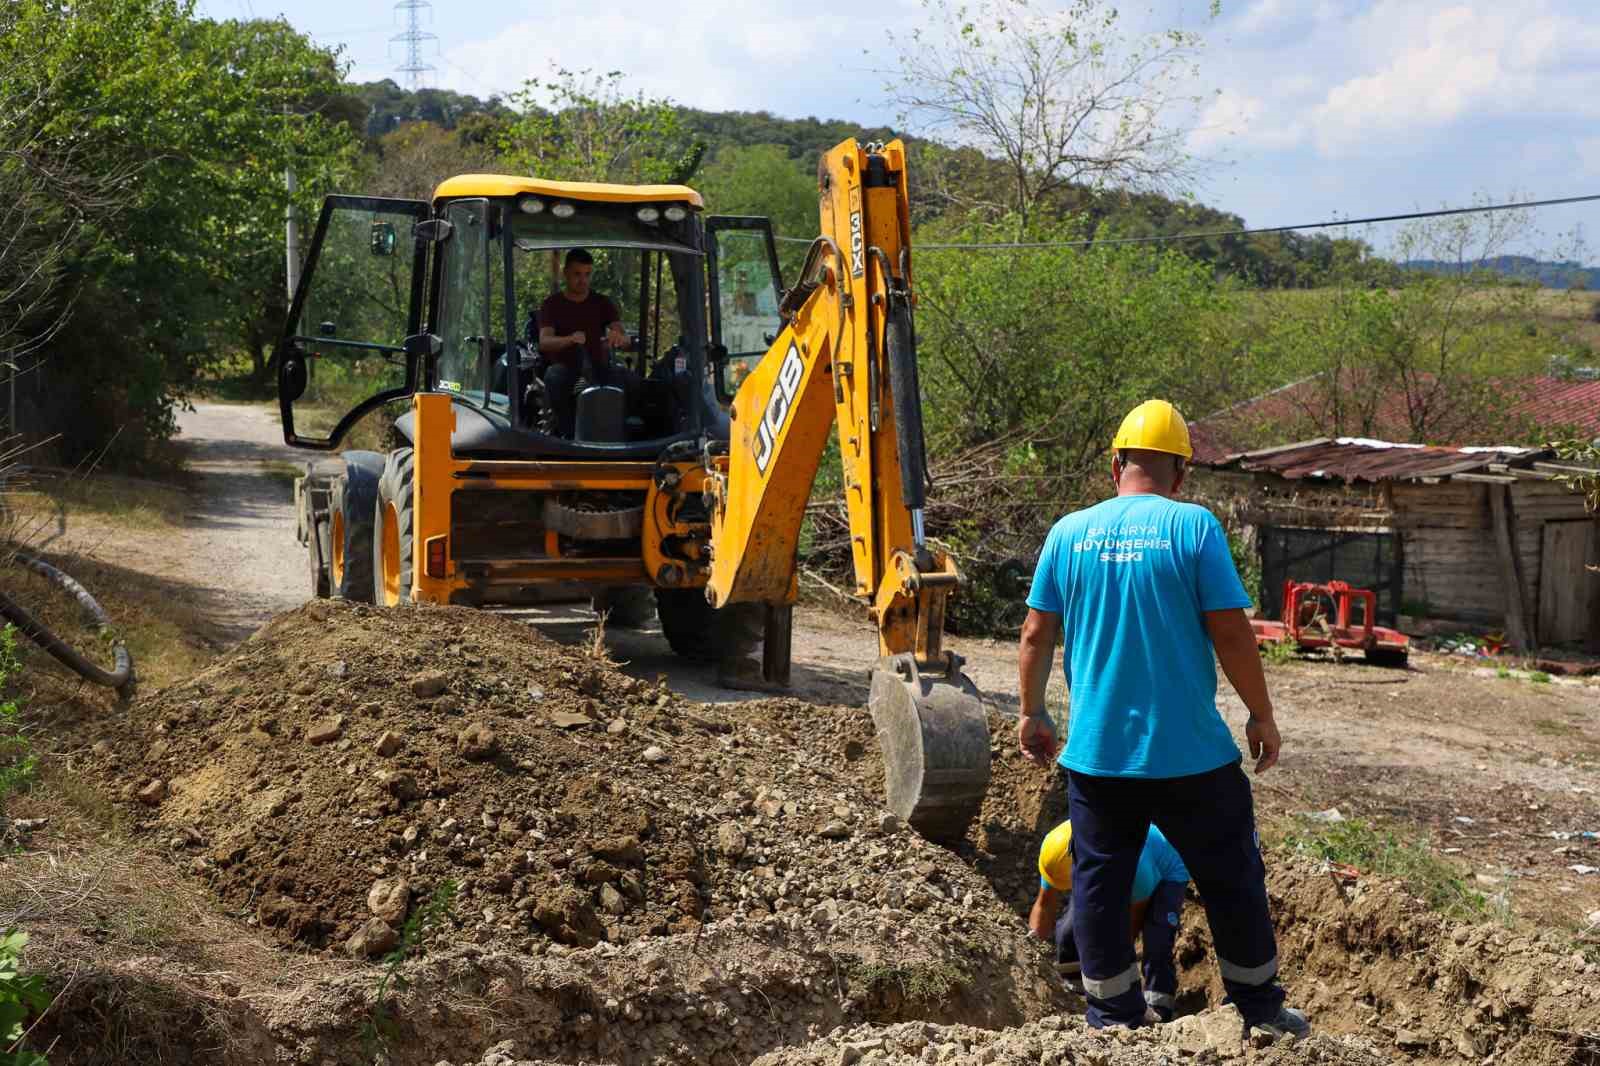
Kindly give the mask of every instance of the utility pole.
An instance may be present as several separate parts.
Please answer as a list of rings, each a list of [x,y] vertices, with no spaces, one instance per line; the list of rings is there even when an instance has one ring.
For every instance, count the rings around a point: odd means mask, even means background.
[[[296,179],[291,165],[285,169],[285,180],[288,202],[286,213],[286,251],[287,305],[292,305],[299,278],[300,258],[297,218],[294,197],[297,190]]]
[[[394,6],[396,11],[405,13],[407,21],[406,31],[391,38],[391,44],[402,43],[406,46],[405,62],[396,71],[404,77],[407,89],[414,92],[423,87],[423,74],[436,72],[436,67],[423,61],[422,48],[426,42],[437,42],[437,35],[422,30],[420,16],[425,10],[431,12],[432,4],[427,0],[400,0]]]

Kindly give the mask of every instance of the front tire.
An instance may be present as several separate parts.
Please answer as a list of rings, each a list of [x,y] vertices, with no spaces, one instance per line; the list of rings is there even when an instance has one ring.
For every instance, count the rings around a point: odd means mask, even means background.
[[[334,595],[351,601],[371,603],[373,593],[373,518],[379,478],[370,468],[347,461],[344,474],[333,481],[330,496],[331,529],[330,588]]]
[[[392,607],[410,603],[414,571],[414,529],[413,500],[414,454],[411,448],[401,448],[391,453],[378,481],[373,520],[372,592],[375,605]]]
[[[690,661],[711,663],[750,656],[760,645],[764,631],[764,613],[762,604],[737,603],[722,609],[713,608],[706,599],[702,588],[673,589],[657,588],[655,592],[657,611],[664,636],[676,654]]]

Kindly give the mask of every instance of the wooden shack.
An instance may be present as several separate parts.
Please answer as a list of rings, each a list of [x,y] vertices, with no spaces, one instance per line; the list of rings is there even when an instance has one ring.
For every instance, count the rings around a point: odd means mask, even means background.
[[[1230,503],[1262,561],[1262,610],[1275,614],[1283,580],[1342,580],[1377,591],[1379,621],[1393,626],[1403,614],[1503,630],[1510,644],[1521,649],[1572,644],[1600,652],[1600,570],[1600,522],[1587,507],[1584,486],[1598,475],[1595,469],[1563,463],[1549,450],[1428,447],[1350,438],[1320,439],[1228,456],[1200,465],[1211,472],[1207,493]]]

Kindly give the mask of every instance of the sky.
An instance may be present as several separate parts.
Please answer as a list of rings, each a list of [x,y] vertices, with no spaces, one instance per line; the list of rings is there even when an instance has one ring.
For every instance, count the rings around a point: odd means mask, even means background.
[[[1123,12],[1128,25],[1145,30],[1176,25],[1205,35],[1192,88],[1200,100],[1187,148],[1206,165],[1192,192],[1199,201],[1238,214],[1251,225],[1270,226],[1520,198],[1551,198],[1600,192],[1600,14],[1589,0],[1222,0],[1221,15],[1209,19],[1204,0],[1162,0],[1155,9]],[[785,117],[843,118],[871,126],[898,124],[883,89],[894,46],[925,21],[920,0],[811,0],[714,0],[512,3],[481,0],[440,0],[421,15],[422,29],[438,36],[424,50],[429,84],[481,96],[512,91],[555,68],[626,71],[627,86],[706,109],[766,110]],[[385,0],[199,0],[201,14],[216,18],[281,15],[325,45],[342,45],[355,81],[394,77],[405,52],[389,39],[403,31],[405,15]],[[1600,235],[1599,204],[1539,211],[1520,251],[1562,252],[1585,228]],[[1389,230],[1360,233],[1382,246]]]

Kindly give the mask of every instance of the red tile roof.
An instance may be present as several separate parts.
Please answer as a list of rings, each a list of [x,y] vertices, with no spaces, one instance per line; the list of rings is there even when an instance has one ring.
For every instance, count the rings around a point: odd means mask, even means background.
[[[1196,462],[1212,462],[1239,451],[1281,425],[1287,438],[1305,432],[1305,424],[1323,421],[1319,416],[1327,399],[1313,378],[1292,383],[1191,423]],[[1577,428],[1583,434],[1600,437],[1600,381],[1541,376],[1508,384],[1506,393],[1515,398],[1506,408],[1511,415],[1524,417],[1537,426],[1555,429]],[[1411,433],[1403,394],[1397,392],[1380,400],[1373,421],[1375,435],[1390,440],[1405,440]],[[1468,443],[1462,440],[1432,443]]]

